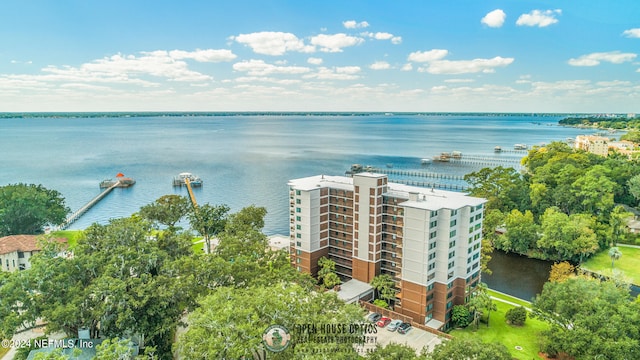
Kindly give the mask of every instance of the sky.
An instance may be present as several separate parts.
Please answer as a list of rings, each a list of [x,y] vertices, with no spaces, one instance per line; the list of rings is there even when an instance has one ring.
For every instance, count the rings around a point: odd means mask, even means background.
[[[0,4],[0,112],[85,111],[310,111],[455,112],[521,112],[640,113],[640,0],[559,0],[555,1],[499,0],[332,0],[312,1],[290,0],[177,1],[161,0],[4,0]]]

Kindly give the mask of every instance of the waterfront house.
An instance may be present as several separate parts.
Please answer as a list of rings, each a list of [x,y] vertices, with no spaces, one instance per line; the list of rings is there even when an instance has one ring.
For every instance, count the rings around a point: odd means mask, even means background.
[[[38,245],[39,235],[11,235],[0,238],[0,263],[3,271],[8,271],[25,270],[31,267],[29,259],[42,249]],[[57,238],[56,241],[63,243],[67,243],[67,239],[63,238]]]

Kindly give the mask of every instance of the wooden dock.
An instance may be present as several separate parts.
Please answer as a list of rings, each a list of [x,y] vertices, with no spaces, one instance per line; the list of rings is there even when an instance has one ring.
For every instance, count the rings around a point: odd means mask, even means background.
[[[383,169],[381,168],[368,168],[365,170],[369,172],[393,175],[409,176],[418,177],[433,178],[437,179],[454,180],[464,180],[464,177],[459,175],[454,175],[448,174],[427,172],[410,170]]]
[[[394,180],[392,182],[406,185],[438,189],[456,191],[467,191],[471,188],[468,186],[454,184],[424,182],[412,180],[403,180]]]
[[[114,189],[117,187],[122,187],[119,180],[109,186],[105,188],[102,192],[92,199],[86,204],[72,214],[66,218],[64,222],[57,227],[61,230],[65,230],[78,219],[107,195]]]

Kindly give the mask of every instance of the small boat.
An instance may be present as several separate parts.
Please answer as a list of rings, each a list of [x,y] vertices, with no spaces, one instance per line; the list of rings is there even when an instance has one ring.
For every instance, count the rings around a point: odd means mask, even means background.
[[[423,165],[430,164],[432,163],[432,159],[430,158],[422,158],[421,160],[421,164]]]
[[[525,144],[515,144],[514,146],[514,150],[525,150],[527,149],[527,145]]]
[[[442,152],[441,154],[433,157],[433,161],[444,162],[449,162],[452,155],[447,152]]]
[[[387,163],[386,166],[388,168],[393,168],[393,164],[391,163]]]
[[[499,146],[495,146],[494,148],[494,152],[498,152],[496,153],[502,152],[502,148]]]
[[[455,159],[461,159],[462,157],[462,153],[459,151],[453,151],[451,154],[451,156]]]
[[[177,176],[173,178],[173,186],[185,186],[186,184],[186,179],[188,179],[192,187],[199,187],[203,185],[203,181],[197,176],[187,172],[182,172],[184,173],[181,173]]]

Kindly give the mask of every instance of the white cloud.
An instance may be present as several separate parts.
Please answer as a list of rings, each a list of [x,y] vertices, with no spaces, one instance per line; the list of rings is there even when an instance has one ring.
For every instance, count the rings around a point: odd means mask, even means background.
[[[357,74],[361,71],[361,68],[357,66],[347,66],[343,67],[338,67],[330,68],[322,67],[318,69],[318,72],[302,76],[305,78],[313,78],[321,80],[352,80],[360,78]]]
[[[382,70],[389,69],[391,68],[390,64],[384,61],[376,61],[376,62],[370,65],[369,68],[373,70]]]
[[[629,29],[624,31],[623,34],[623,36],[630,38],[640,38],[640,28],[632,28],[634,29]]]
[[[350,36],[343,33],[337,33],[339,34],[328,35],[322,34],[312,37],[310,41],[312,45],[319,46],[321,51],[326,52],[342,52],[344,47],[349,47],[358,45],[365,41],[362,38]]]
[[[275,74],[302,74],[310,72],[312,70],[306,67],[292,66],[278,66],[264,62],[263,60],[249,60],[233,64],[233,69],[237,71],[244,72],[251,76],[265,76]]]
[[[488,13],[481,19],[481,23],[493,28],[498,28],[502,26],[503,25],[506,18],[506,14],[503,10],[499,9],[497,9]]]
[[[179,81],[183,82],[194,81],[203,81],[212,80],[210,76],[195,71],[189,70],[186,62],[171,57],[168,51],[161,50],[150,52],[142,52],[140,56],[118,54],[83,64],[79,67],[66,66],[62,67],[51,66],[45,67],[42,71],[61,81],[94,82],[129,83],[152,87],[157,85],[138,78],[138,77],[148,75],[161,78],[165,78],[171,81]]]
[[[534,10],[527,14],[523,14],[516,20],[516,25],[521,26],[532,26],[545,27],[557,23],[559,20],[555,17],[563,12],[561,9],[557,9],[553,10]]]
[[[377,40],[390,40],[392,44],[400,44],[402,41],[402,37],[398,36],[394,36],[393,34],[385,32],[380,32],[374,33],[370,32],[366,32],[361,34],[362,36],[366,36]]]
[[[308,63],[314,65],[319,65],[323,63],[323,59],[321,58],[319,58],[311,57],[307,59],[307,61]]]
[[[507,66],[513,62],[514,58],[505,58],[498,56],[491,59],[484,59],[462,60],[453,61],[449,60],[438,60],[430,62],[427,67],[422,67],[417,70],[420,72],[426,72],[432,74],[455,74],[476,73],[480,72],[485,73],[494,73],[496,67],[503,67]]]
[[[411,63],[406,63],[408,64],[403,65],[401,69],[403,71],[409,71],[413,70],[413,67]]]
[[[599,65],[602,61],[609,62],[615,64],[619,64],[625,62],[631,61],[637,57],[637,55],[633,53],[622,53],[619,51],[614,51],[610,52],[605,52],[593,53],[581,56],[577,58],[573,58],[568,61],[568,64],[574,66],[594,66]]]
[[[428,51],[420,52],[422,51],[412,52],[408,57],[408,61],[419,62],[428,62],[438,60],[443,58],[448,55],[448,50],[440,49],[434,49]]]
[[[216,50],[212,49],[200,50],[202,49],[198,49],[190,52],[181,50],[173,50],[168,53],[174,59],[192,59],[198,62],[225,62],[234,60],[237,56],[229,50],[225,49]]]
[[[289,51],[303,52],[307,53],[316,51],[313,46],[305,45],[303,40],[299,39],[293,33],[275,32],[255,32],[257,33],[241,34],[237,36],[232,36],[231,39],[248,46],[256,53],[275,56],[282,55]]]
[[[448,79],[443,81],[446,83],[468,83],[475,82],[475,80],[473,79]]]
[[[368,22],[364,21],[360,22],[357,22],[354,20],[343,21],[343,26],[348,29],[363,28],[365,28],[369,26]]]

